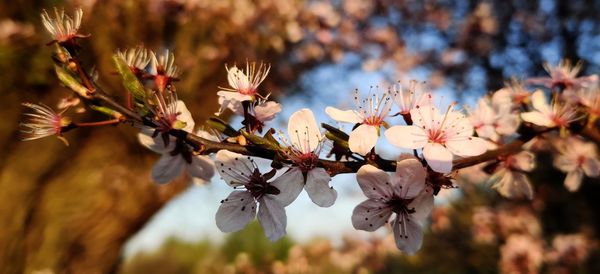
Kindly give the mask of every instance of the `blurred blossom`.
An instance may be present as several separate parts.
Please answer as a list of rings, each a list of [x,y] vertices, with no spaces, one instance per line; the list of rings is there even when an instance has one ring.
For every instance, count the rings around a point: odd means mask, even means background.
[[[496,216],[490,207],[480,206],[473,209],[472,221],[473,225],[471,230],[472,234],[473,240],[478,243],[492,244],[497,241],[497,237],[495,227]]]
[[[506,237],[511,234],[517,233],[518,234],[530,235],[534,237],[540,236],[542,232],[540,221],[530,207],[506,204],[498,209],[496,215],[496,221],[500,234]]]
[[[578,94],[579,103],[583,105],[586,108],[587,112],[590,116],[590,120],[593,124],[594,121],[600,117],[600,87],[584,89],[579,90]]]
[[[0,22],[0,44],[5,43],[9,43],[13,38],[17,38],[21,37],[23,38],[30,37],[34,35],[35,31],[32,25],[28,24],[24,24],[16,22],[10,19],[5,19]]]
[[[65,14],[64,9],[59,12],[58,8],[54,8],[54,17],[52,17],[44,10],[41,15],[42,22],[47,30],[53,37],[54,40],[49,43],[57,42],[60,43],[74,42],[74,39],[78,38],[82,38],[87,37],[78,33],[80,27],[83,14],[83,9],[76,9],[73,18]]]
[[[543,262],[543,245],[539,240],[528,235],[514,234],[508,237],[505,244],[500,249],[501,257],[499,265],[502,274],[533,274],[538,273]]]
[[[62,115],[67,110],[65,109],[58,113],[46,105],[42,104],[23,103],[22,105],[29,108],[34,111],[31,113],[25,113],[22,121],[20,124],[20,131],[22,135],[22,140],[25,141],[33,140],[55,135],[68,146],[68,143],[61,135],[63,128],[71,124],[71,118]]]
[[[492,188],[496,189],[498,193],[507,198],[520,198],[524,197],[531,200],[534,194],[533,189],[529,180],[525,173],[532,171],[535,167],[535,156],[532,152],[525,151],[520,152],[520,153],[503,157],[498,166],[491,177],[489,181],[493,183]]]
[[[493,141],[498,141],[502,135],[507,136],[515,133],[520,123],[520,120],[517,114],[511,113],[510,108],[503,107],[501,108],[494,108],[490,101],[487,97],[483,97],[478,100],[477,106],[473,111],[469,110],[469,118],[475,129],[478,136],[487,138]]]
[[[368,0],[343,0],[343,9],[346,14],[351,16],[360,20],[364,20],[370,16],[375,6],[375,2]]]
[[[545,62],[544,67],[550,76],[551,77],[536,77],[528,79],[528,83],[547,87],[553,89],[558,87],[567,90],[577,90],[584,88],[591,87],[598,84],[598,75],[593,75],[580,77],[576,77],[582,69],[582,64],[580,61],[573,66],[570,60],[561,60],[557,66],[553,66]]]
[[[584,175],[591,178],[596,178],[600,176],[600,160],[598,159],[597,148],[595,144],[590,142],[585,142],[576,137],[571,137],[567,139],[558,141],[556,146],[559,153],[554,160],[554,166],[567,174],[564,183],[565,187],[570,191],[573,192],[578,190],[583,179]]]
[[[545,94],[542,90],[538,90],[531,95],[531,103],[533,107],[533,111],[521,113],[521,117],[525,122],[529,122],[539,126],[547,127],[551,128],[556,127],[567,127],[572,122],[580,119],[583,117],[577,113],[577,108],[573,105],[553,99],[549,104]]]
[[[341,19],[341,17],[337,11],[336,11],[331,2],[327,1],[314,1],[309,4],[309,10],[321,20],[325,24],[329,27],[333,27],[338,25]]]
[[[509,111],[520,108],[522,104],[526,104],[529,100],[531,93],[524,88],[519,82],[513,80],[513,81],[509,83],[503,88],[495,92],[492,96],[492,104],[495,109],[499,109],[508,108]]]
[[[556,264],[561,264],[569,266],[578,266],[584,263],[587,259],[591,251],[596,248],[590,239],[583,234],[578,234],[556,235],[552,241],[552,247],[546,257],[549,262]]]
[[[438,206],[433,209],[431,214],[432,218],[432,222],[431,227],[432,231],[437,232],[441,232],[446,230],[450,228],[452,224],[449,216],[450,210],[448,207],[444,206]]]

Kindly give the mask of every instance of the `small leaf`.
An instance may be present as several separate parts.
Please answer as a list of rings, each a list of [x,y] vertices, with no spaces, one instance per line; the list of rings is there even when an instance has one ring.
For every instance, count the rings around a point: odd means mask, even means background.
[[[62,67],[55,65],[55,71],[59,80],[66,86],[81,96],[85,98],[91,98],[91,95],[89,94],[89,90],[80,83],[73,75],[62,68]]]
[[[251,134],[244,130],[241,130],[242,135],[252,142],[253,144],[265,147],[270,149],[277,150],[280,148],[278,144],[279,143],[274,143],[265,138],[252,134]]]
[[[212,128],[228,136],[233,137],[238,136],[239,134],[236,130],[227,123],[224,121],[216,117],[211,117],[207,120],[207,124]]]

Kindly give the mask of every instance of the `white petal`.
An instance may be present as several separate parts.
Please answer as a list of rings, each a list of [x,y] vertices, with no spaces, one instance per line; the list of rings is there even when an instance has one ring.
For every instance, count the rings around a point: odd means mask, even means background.
[[[567,173],[564,183],[565,186],[569,191],[574,192],[578,190],[581,184],[583,177],[583,171],[579,169],[575,170]]]
[[[218,137],[204,130],[200,129],[196,131],[196,135],[200,137],[208,140],[211,141],[219,142],[220,141]]]
[[[273,101],[269,101],[259,105],[254,108],[255,113],[255,117],[260,121],[265,122],[274,119],[275,115],[281,111],[281,106],[280,104]]]
[[[365,124],[361,124],[360,126],[353,130],[350,134],[348,142],[349,148],[351,151],[357,153],[361,155],[365,155],[370,152],[377,142],[378,136],[377,127]]]
[[[256,215],[256,202],[249,191],[233,191],[227,198],[223,200],[217,211],[215,218],[217,227],[223,232],[233,232],[238,231],[245,227]]]
[[[413,200],[411,202],[408,206],[416,211],[410,215],[411,219],[423,225],[424,220],[428,218],[433,208],[434,204],[434,197],[431,188],[426,188]]]
[[[385,136],[390,143],[396,146],[403,148],[412,149],[416,149],[424,147],[427,142],[428,138],[424,130],[416,126],[392,126],[384,132]]]
[[[535,167],[535,156],[532,152],[524,151],[512,156],[511,157],[513,162],[512,164],[514,167],[519,169],[523,171],[530,171],[534,169]]]
[[[446,146],[452,154],[465,157],[470,156],[475,156],[479,155],[483,153],[487,150],[487,145],[486,141],[480,138],[476,137],[466,137],[468,138],[451,139],[446,142]]]
[[[228,71],[228,82],[231,87],[235,89],[245,89],[249,87],[250,86],[248,77],[243,71],[239,69],[235,66],[232,67],[227,69]]]
[[[304,187],[304,178],[299,168],[291,168],[283,174],[271,182],[271,185],[279,189],[280,193],[275,196],[280,202],[284,207],[292,203],[298,196]]]
[[[394,221],[393,228],[394,236],[398,249],[410,255],[414,254],[421,248],[423,237],[423,233],[421,225],[417,222],[413,220],[409,217],[401,219],[399,215]]]
[[[374,231],[385,224],[389,219],[392,213],[391,208],[387,206],[382,202],[378,201],[374,199],[368,199],[354,208],[352,216],[352,223],[355,229],[360,230],[370,231]]]
[[[193,119],[190,111],[188,110],[183,101],[179,100],[176,103],[176,110],[179,115],[177,116],[177,120],[181,121],[186,123],[186,125],[182,130],[186,131],[187,132],[192,132],[195,125],[195,123]]]
[[[519,116],[514,114],[503,114],[497,121],[497,125],[496,130],[499,134],[506,135],[510,135],[515,133],[518,128],[520,124]]]
[[[537,111],[533,111],[531,112],[527,112],[521,113],[521,118],[523,121],[532,123],[539,126],[549,127],[553,127],[556,125],[548,116]]]
[[[305,108],[294,113],[290,116],[288,124],[288,133],[291,142],[294,147],[305,153],[313,152],[318,146],[322,138],[321,133],[311,110]]]
[[[169,137],[171,141],[169,142],[169,146],[165,147],[164,142],[160,134],[153,138],[154,129],[150,128],[143,128],[139,134],[138,132],[138,140],[142,145],[151,150],[157,153],[163,154],[172,151],[175,147],[175,143],[174,138]]]
[[[505,169],[498,171],[491,179],[492,181],[496,181],[492,186],[499,194],[507,198],[518,198],[525,197],[529,199],[533,199],[533,190],[531,185],[526,175],[520,172],[512,172]]]
[[[477,134],[478,136],[487,138],[493,141],[497,141],[499,137],[494,126],[490,125],[484,125],[477,128],[476,129]]]
[[[588,158],[582,163],[582,168],[586,175],[593,178],[600,176],[600,162],[596,159],[592,158]]]
[[[207,156],[193,156],[192,159],[192,163],[187,165],[187,171],[190,176],[195,178],[199,178],[205,181],[209,181],[214,176],[215,170],[215,166],[212,160]]]
[[[266,194],[262,197],[259,202],[260,203],[259,207],[258,218],[259,222],[263,228],[264,232],[268,239],[272,241],[276,241],[282,237],[286,234],[286,229],[287,219],[284,207],[282,206],[280,202],[271,195]]]
[[[316,204],[322,207],[329,207],[333,205],[337,197],[337,191],[334,189],[329,187],[329,181],[332,181],[330,176],[325,169],[321,168],[314,168],[308,172],[307,177],[305,188],[311,200]]]
[[[579,168],[578,167],[577,159],[573,159],[573,158],[566,155],[560,155],[556,157],[555,156],[554,163],[553,161],[555,167],[564,172],[570,172],[575,170]]]
[[[551,108],[549,104],[543,91],[541,90],[536,90],[531,96],[531,100],[533,108],[538,111],[544,114],[548,114],[551,113]]]
[[[334,120],[341,122],[351,123],[354,124],[362,122],[362,118],[353,110],[348,110],[344,111],[333,107],[326,107],[325,112]]]
[[[393,189],[390,184],[392,183],[389,175],[385,172],[371,165],[367,164],[362,166],[357,172],[356,175],[358,183],[363,192],[368,198],[379,199],[383,199],[388,200],[392,198],[393,194]]]
[[[425,188],[426,170],[420,161],[414,158],[409,158],[397,162],[396,172],[392,178],[392,183],[394,191],[400,198],[407,199],[411,199],[417,196]]]
[[[217,152],[215,159],[216,167],[219,173],[225,182],[232,186],[238,186],[248,182],[248,178],[254,171],[254,165],[253,161],[250,157],[246,156],[236,153],[225,150],[221,150]]]
[[[180,155],[172,156],[168,154],[163,154],[153,167],[151,175],[153,180],[158,183],[161,184],[167,183],[174,179],[180,175],[186,163],[185,161]]]
[[[449,173],[452,169],[452,163],[453,157],[451,152],[446,148],[440,144],[436,143],[428,143],[423,150],[423,155],[431,169],[437,172],[444,173]]]

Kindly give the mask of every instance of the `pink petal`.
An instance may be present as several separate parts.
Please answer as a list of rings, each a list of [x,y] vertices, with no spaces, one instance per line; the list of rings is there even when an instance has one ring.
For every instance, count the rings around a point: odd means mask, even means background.
[[[187,170],[188,174],[192,177],[201,179],[205,181],[209,181],[214,176],[215,170],[215,166],[212,160],[207,156],[193,156],[191,164],[187,165]]]
[[[533,112],[527,112],[521,113],[521,119],[526,122],[532,123],[539,126],[548,127],[553,127],[557,125],[546,115],[540,112],[536,111],[531,111]]]
[[[392,178],[392,185],[398,197],[405,199],[411,199],[417,196],[425,188],[426,170],[417,158],[409,158],[397,162],[396,172]]]
[[[582,168],[587,177],[591,177],[594,178],[600,176],[600,163],[597,159],[593,158],[588,158],[582,163]]]
[[[365,155],[370,152],[377,142],[378,134],[377,127],[365,124],[361,124],[361,125],[352,131],[349,137],[349,141],[348,142],[350,150],[361,155]]]
[[[436,143],[428,143],[423,150],[423,155],[431,169],[437,172],[444,173],[448,173],[452,171],[452,163],[453,157],[451,152],[445,147],[440,144]]]
[[[531,185],[526,175],[520,172],[514,172],[504,169],[495,174],[490,180],[495,181],[492,187],[501,195],[507,198],[518,198],[525,197],[529,199],[533,199],[533,190]]]
[[[479,155],[483,153],[487,150],[487,145],[486,141],[480,138],[476,137],[469,137],[465,138],[450,139],[446,142],[446,146],[451,153],[455,155],[464,157],[471,156],[475,156]]]
[[[232,186],[239,186],[244,184],[248,182],[248,178],[254,171],[253,161],[250,157],[246,156],[236,153],[225,150],[221,150],[217,152],[215,159],[216,167],[219,173],[223,179],[226,183]]]
[[[416,126],[392,126],[384,132],[386,139],[392,144],[398,147],[409,149],[416,149],[424,147],[427,142],[428,138],[424,130]]]
[[[269,101],[259,105],[254,108],[256,118],[260,121],[264,122],[267,121],[274,119],[275,115],[281,111],[281,106],[280,104],[273,101]]]
[[[277,198],[284,207],[292,203],[298,196],[304,187],[304,176],[299,168],[295,167],[287,170],[286,172],[271,182],[271,185],[279,189],[280,193],[274,196]]]
[[[331,180],[331,178],[325,169],[321,168],[314,168],[308,172],[306,182],[305,189],[309,196],[312,201],[319,206],[324,207],[329,207],[333,205],[337,197],[337,191],[328,185]]]
[[[216,213],[215,219],[217,227],[223,232],[233,232],[238,231],[245,227],[251,220],[253,220],[256,214],[256,204],[254,199],[249,191],[233,191],[221,204]]]
[[[416,253],[421,247],[423,238],[423,233],[421,225],[413,220],[409,217],[403,218],[399,216],[394,220],[393,227],[394,237],[398,248],[405,253],[412,255]]]
[[[575,170],[567,173],[567,175],[564,182],[565,187],[571,192],[573,192],[577,191],[580,187],[583,177],[583,171],[579,169]]]
[[[411,219],[422,224],[429,216],[434,206],[434,198],[432,189],[429,187],[427,187],[413,200],[411,202],[407,207],[412,208],[416,211],[410,215]]]
[[[167,154],[163,154],[156,163],[153,167],[151,176],[154,181],[160,184],[167,183],[179,176],[183,170],[183,169],[186,164],[185,160],[179,155],[173,156]]]
[[[374,231],[385,224],[389,219],[392,213],[391,209],[384,203],[380,201],[373,199],[369,199],[359,204],[353,211],[352,218],[352,223],[355,229],[360,230],[370,231]]]

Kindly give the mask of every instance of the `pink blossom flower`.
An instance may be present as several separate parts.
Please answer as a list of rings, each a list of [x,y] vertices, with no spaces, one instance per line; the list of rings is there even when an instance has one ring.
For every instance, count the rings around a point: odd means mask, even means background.
[[[224,150],[220,150],[216,156],[217,170],[228,185],[240,190],[234,190],[227,198],[222,201],[215,218],[217,226],[222,232],[233,232],[241,230],[257,215],[257,203],[258,205],[258,220],[262,227],[266,236],[272,241],[276,241],[285,235],[287,219],[284,206],[290,204],[296,197],[295,185],[288,182],[302,180],[302,173],[296,169],[290,169],[282,175],[269,182],[274,173],[261,174],[253,158]]]
[[[525,197],[529,199],[533,199],[533,190],[529,180],[524,172],[529,172],[535,168],[535,156],[532,152],[524,151],[517,154],[507,156],[501,161],[491,177],[489,181],[493,183],[492,187],[501,195],[507,198],[516,198]]]
[[[22,105],[32,109],[34,113],[24,113],[24,119],[20,124],[20,131],[23,135],[21,140],[26,141],[38,139],[54,135],[58,136],[67,146],[68,143],[61,135],[63,128],[71,124],[71,120],[69,118],[62,115],[66,109],[58,113],[46,105],[42,104],[23,103]]]
[[[563,263],[572,266],[579,266],[587,260],[590,252],[594,247],[590,240],[582,233],[576,234],[556,235],[552,241],[552,250],[548,254],[547,258],[550,262],[557,263]]]
[[[310,109],[301,109],[290,116],[288,124],[288,129],[289,141],[287,139],[283,142],[291,142],[291,144],[286,151],[286,155],[290,158],[293,163],[292,169],[296,169],[305,175],[303,179],[295,182],[287,182],[291,184],[296,184],[295,188],[298,194],[304,188],[313,202],[322,207],[328,207],[334,204],[337,197],[337,191],[328,186],[331,178],[327,171],[323,168],[316,166],[318,160],[323,138],[320,131],[313,114]]]
[[[357,206],[354,210],[352,216],[352,223],[357,230],[374,231],[388,222],[392,214],[397,214],[392,226],[397,247],[407,254],[414,254],[421,247],[423,236],[423,222],[429,215],[433,207],[433,198],[432,191],[425,186],[426,170],[415,157],[397,162],[397,168],[395,173],[392,177],[385,172],[371,165],[363,165],[357,173],[357,179],[360,187],[368,199]]]
[[[492,98],[492,104],[494,108],[498,110],[502,110],[506,109],[510,111],[516,108],[518,108],[523,104],[527,102],[531,93],[525,89],[519,82],[513,81],[505,87],[493,93]]]
[[[385,125],[384,119],[387,117],[397,94],[396,93],[382,92],[381,97],[374,93],[365,99],[360,99],[358,90],[355,90],[354,95],[355,102],[358,110],[342,110],[332,107],[328,107],[324,110],[335,121],[355,124],[359,123],[361,124],[350,133],[348,144],[351,151],[362,155],[369,153],[376,143],[379,135],[380,127]]]
[[[564,183],[566,188],[572,192],[579,190],[584,175],[595,178],[600,176],[600,163],[597,152],[596,145],[593,143],[583,141],[578,138],[573,137],[558,144],[557,148],[560,154],[554,158],[554,166],[562,171],[567,173]]]
[[[410,111],[413,122],[413,125],[407,126],[394,126],[385,131],[385,135],[389,142],[394,145],[402,148],[411,149],[416,149],[423,148],[423,154],[425,159],[432,170],[442,173],[449,173],[452,169],[452,165],[453,155],[462,156],[473,156],[481,154],[486,151],[486,144],[484,140],[480,138],[472,136],[474,129],[469,120],[461,113],[453,110],[453,104],[448,108],[445,114],[442,115],[437,108],[432,105],[417,105],[414,109]]]
[[[532,123],[536,125],[550,128],[555,127],[567,127],[572,122],[582,118],[577,115],[576,107],[570,104],[562,104],[557,101],[553,101],[551,105],[549,104],[543,91],[542,90],[538,90],[532,94],[531,100],[534,111],[521,113],[521,118],[526,122]]]
[[[479,98],[477,106],[474,111],[469,111],[469,119],[473,125],[479,137],[487,138],[493,141],[498,141],[501,135],[507,136],[515,133],[520,123],[519,116],[510,112],[510,109],[505,107],[498,109],[494,108],[487,98]]]
[[[509,236],[505,244],[500,249],[501,258],[499,265],[502,274],[534,274],[539,273],[539,270],[543,262],[543,247],[540,241],[532,237],[527,235],[514,234]]]
[[[547,63],[543,64],[550,77],[540,77],[530,78],[527,82],[531,84],[540,85],[553,89],[556,87],[561,87],[568,91],[570,89],[575,90],[592,86],[598,83],[598,75],[593,75],[581,77],[576,77],[581,70],[582,66],[582,62],[579,62],[573,66],[570,60],[561,60],[557,66],[552,66]]]

